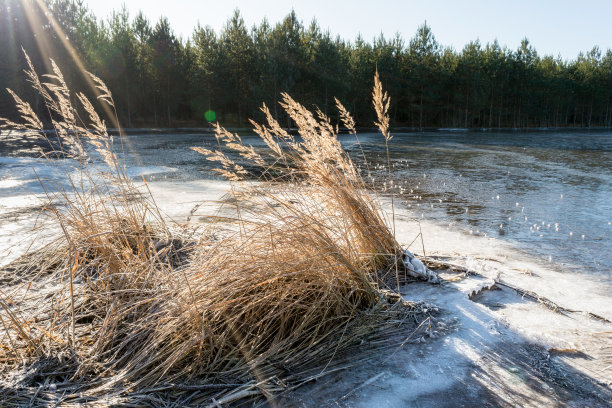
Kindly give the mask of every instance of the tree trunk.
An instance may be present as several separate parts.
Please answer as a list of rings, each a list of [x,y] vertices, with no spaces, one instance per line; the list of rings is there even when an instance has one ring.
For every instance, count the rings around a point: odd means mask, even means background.
[[[326,81],[325,88],[325,94],[324,111],[324,112],[327,117],[328,101],[328,85]]]
[[[501,121],[503,109],[503,93],[504,92],[500,93],[500,102],[498,110],[498,128],[501,128]]]
[[[127,113],[127,118],[128,126],[132,128],[131,113],[130,95],[130,91],[129,84],[127,79],[127,75],[125,76],[126,96],[127,101],[126,105]]]
[[[278,94],[277,77],[275,73],[274,82],[274,98],[276,99],[274,102],[274,114],[275,118],[278,122],[279,118],[278,113]]]
[[[423,117],[423,87],[421,87],[420,102],[419,122],[419,128],[422,129],[423,127],[423,121],[422,123]]]
[[[153,95],[153,100],[154,118],[155,126],[158,126],[158,122],[157,107],[157,103],[156,92],[154,92]]]
[[[488,124],[488,128],[491,129],[492,125],[493,107],[493,95],[491,94],[490,102]]]
[[[170,100],[170,78],[168,75],[167,82],[167,111],[168,127],[171,127],[171,119]]]
[[[464,127],[467,128],[468,128],[468,107],[469,99],[469,95],[466,91],[466,99],[465,110]]]

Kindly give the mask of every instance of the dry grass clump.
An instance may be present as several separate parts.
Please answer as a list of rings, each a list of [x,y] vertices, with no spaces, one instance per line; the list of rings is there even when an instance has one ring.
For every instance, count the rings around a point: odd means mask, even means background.
[[[42,83],[30,63],[28,77],[45,102],[62,148],[45,155],[57,165],[59,182],[44,183],[49,199],[46,209],[54,218],[61,235],[51,244],[26,255],[0,272],[5,287],[0,293],[0,406],[56,404],[77,405],[85,402],[163,405],[173,400],[176,404],[223,403],[261,394],[273,402],[274,393],[300,383],[308,375],[323,375],[344,353],[362,348],[363,341],[378,336],[381,344],[392,344],[391,333],[407,330],[403,323],[413,320],[418,308],[381,289],[391,272],[396,279],[402,250],[337,138],[337,132],[323,113],[313,114],[284,94],[282,106],[299,127],[299,139],[283,130],[264,105],[268,125],[253,124],[270,149],[263,153],[243,144],[240,137],[217,126],[217,137],[261,174],[259,183],[236,182],[225,206],[233,215],[230,225],[210,224],[200,237],[186,237],[185,231],[166,224],[151,196],[129,179],[103,123],[84,94],[77,94],[81,107],[75,108],[68,88],[56,64],[48,82]],[[249,174],[243,165],[229,159],[225,152],[194,148],[222,165],[219,171],[231,180],[243,180]],[[43,125],[29,105],[14,95],[24,124],[3,121],[3,127],[26,129],[29,136],[42,135]],[[97,98],[113,107],[112,96],[100,80],[92,76],[102,94]],[[349,113],[339,104],[346,126],[352,124]],[[85,126],[79,111],[89,119]]]
[[[295,219],[306,219],[309,223],[306,227],[329,235],[332,241],[340,243],[339,250],[355,264],[371,263],[366,269],[376,271],[387,268],[401,258],[403,250],[386,224],[380,209],[380,203],[372,197],[348,155],[343,149],[337,137],[337,129],[333,127],[328,117],[319,110],[314,114],[295,101],[287,94],[282,94],[282,106],[298,127],[299,139],[285,131],[272,116],[265,104],[261,110],[266,115],[267,125],[262,125],[252,121],[255,131],[270,149],[264,153],[258,153],[250,146],[245,146],[239,135],[233,134],[220,126],[216,126],[216,138],[228,148],[237,153],[255,170],[251,176],[256,176],[262,183],[251,186],[242,186],[239,201],[243,212],[247,212],[250,220],[263,220],[267,223],[276,224]],[[216,170],[232,180],[242,180],[250,175],[243,165],[230,160],[222,151],[192,148],[205,155],[209,160],[218,162],[222,167]],[[343,124],[354,132],[354,122],[341,103],[337,101]]]

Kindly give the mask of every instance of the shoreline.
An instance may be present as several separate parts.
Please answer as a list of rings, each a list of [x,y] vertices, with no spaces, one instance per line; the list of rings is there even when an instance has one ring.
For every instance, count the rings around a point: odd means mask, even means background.
[[[401,286],[401,293],[407,301],[423,301],[442,311],[434,323],[440,330],[440,335],[411,339],[392,353],[392,357],[355,364],[350,370],[332,374],[287,394],[281,394],[278,401],[305,406],[327,406],[328,401],[336,400],[337,406],[390,407],[409,403],[424,406],[452,406],[485,402],[492,405],[576,405],[605,406],[605,398],[612,395],[608,354],[611,350],[610,324],[588,317],[587,312],[599,314],[612,321],[612,311],[605,307],[609,300],[606,290],[586,276],[555,271],[555,263],[547,265],[496,238],[476,236],[450,230],[432,221],[418,219],[412,211],[396,206],[396,228],[398,240],[404,247],[417,235],[420,222],[426,254],[475,271],[481,276],[446,275],[448,282],[441,286],[417,282]],[[224,181],[198,181],[183,183],[156,181],[147,184],[165,216],[179,223],[195,227],[202,225],[200,218],[217,209],[218,201],[227,191],[230,184]],[[495,280],[502,280],[547,298],[564,307],[584,312],[561,314],[503,287],[496,287]],[[2,236],[20,240],[36,217],[36,213],[27,209],[11,222],[2,221]],[[421,242],[417,239],[409,250],[422,256]],[[383,203],[383,209],[389,215],[389,203]],[[546,371],[537,367],[543,364],[548,364]]]
[[[598,392],[612,396],[612,382],[606,353],[612,352],[612,335],[603,333],[610,330],[611,324],[589,317],[588,312],[598,314],[610,321],[612,312],[609,307],[609,291],[598,282],[583,274],[558,271],[555,263],[545,263],[496,238],[469,235],[460,231],[452,231],[432,221],[419,219],[414,212],[396,205],[396,230],[398,241],[405,246],[417,236],[419,222],[423,233],[426,256],[434,256],[475,271],[481,276],[474,275],[441,286],[418,282],[402,286],[401,293],[407,301],[425,301],[443,310],[440,321],[449,326],[456,324],[457,332],[418,345],[410,344],[397,351],[391,363],[385,361],[375,370],[368,364],[357,365],[350,373],[339,373],[326,380],[336,384],[329,389],[318,382],[297,391],[288,402],[295,402],[305,397],[304,406],[316,406],[336,398],[341,398],[340,406],[389,407],[410,403],[422,406],[449,406],[449,400],[442,396],[449,392],[454,396],[453,407],[463,400],[468,405],[476,402],[462,394],[460,384],[476,390],[476,394],[493,404],[509,405],[520,400],[526,406],[562,404],[566,401],[559,396],[568,390],[554,377],[559,373],[569,373],[570,383],[577,389],[564,396],[568,402],[605,406],[596,396]],[[198,197],[214,200],[222,195],[229,184],[225,182],[188,182],[175,189],[172,182],[155,182],[148,185],[158,202],[171,216],[185,220]],[[549,299],[561,306],[578,311],[567,315],[553,311],[541,303],[527,299],[507,288],[494,286],[495,280],[501,280]],[[530,356],[537,356],[538,361],[554,362],[555,367],[544,374],[529,366],[524,359]],[[483,382],[473,377],[474,371],[481,373],[497,384]],[[418,239],[409,249],[420,257],[422,250]],[[201,206],[192,218],[206,214]],[[439,368],[443,361],[455,363],[446,368]],[[383,204],[384,211],[390,215],[389,202]],[[504,354],[504,359],[488,358],[500,353]],[[367,381],[382,373],[381,377],[366,385]],[[439,372],[432,379],[425,373]],[[502,366],[511,362],[516,369]],[[406,378],[407,366],[413,374]]]
[[[475,133],[482,132],[505,133],[519,133],[532,132],[545,133],[549,132],[596,131],[608,131],[612,132],[612,127],[601,126],[581,127],[525,127],[521,128],[511,127],[471,127],[467,128],[459,127],[455,128],[451,127],[426,127],[396,126],[390,128],[390,133],[430,133],[434,132],[445,133]],[[109,134],[116,136],[122,133],[131,135],[135,135],[151,133],[174,133],[178,134],[195,132],[214,135],[214,128],[212,124],[208,126],[189,126],[167,127],[162,126],[146,125],[134,127],[108,128]],[[229,126],[225,127],[228,131],[242,133],[252,133],[252,128],[248,127]],[[354,128],[359,132],[378,132],[378,128],[370,126],[361,126]],[[11,136],[12,132],[18,132],[18,131],[2,129],[0,135],[4,137]],[[339,126],[339,134],[349,134],[348,129]],[[298,132],[296,127],[285,128],[291,132]],[[51,128],[44,131],[49,134],[55,133]]]

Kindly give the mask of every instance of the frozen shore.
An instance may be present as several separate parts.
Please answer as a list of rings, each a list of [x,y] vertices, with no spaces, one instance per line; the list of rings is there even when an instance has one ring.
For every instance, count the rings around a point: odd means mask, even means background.
[[[612,398],[612,304],[610,289],[579,270],[561,270],[557,265],[532,258],[500,240],[471,235],[417,218],[407,209],[396,209],[397,238],[404,246],[413,241],[421,228],[424,240],[417,239],[409,249],[420,257],[424,248],[427,256],[465,267],[478,275],[444,274],[449,281],[441,285],[414,283],[403,286],[401,293],[407,300],[424,301],[441,310],[438,320],[432,323],[431,335],[420,334],[399,346],[396,351],[361,362],[356,361],[351,369],[327,375],[290,393],[278,396],[279,406],[356,406],[371,407],[424,406],[605,406]],[[217,202],[228,189],[228,183],[215,181],[192,181],[188,182],[154,182],[149,185],[156,202],[166,215],[178,223],[197,227],[203,216],[212,214],[218,207]],[[11,250],[1,261],[4,265],[30,245],[26,238],[39,218],[40,202],[16,185],[3,188],[8,193],[0,197],[0,251]],[[533,293],[573,312],[561,313],[503,286],[493,284],[496,280]]]
[[[422,342],[405,344],[392,354],[325,377],[281,398],[281,405],[369,407],[428,406],[605,406],[612,396],[612,300],[610,289],[578,269],[561,271],[557,265],[535,259],[497,239],[471,235],[420,219],[406,209],[399,208],[396,214],[397,238],[405,246],[419,234],[419,222],[423,233],[423,246],[418,238],[409,249],[420,256],[424,245],[427,256],[463,266],[476,273],[439,286],[425,283],[407,284],[401,290],[406,300],[425,301],[443,310],[439,320],[452,331],[436,339],[425,336]],[[216,208],[214,204],[201,206],[192,214],[193,207],[205,200],[216,201],[228,188],[224,182],[193,182],[177,185],[170,182],[158,182],[149,185],[158,203],[176,222],[185,222],[190,215],[193,223],[201,216]],[[541,302],[525,298],[513,290],[494,284],[496,280],[535,294],[575,313],[563,313],[549,309]],[[592,317],[589,313],[602,317],[607,321]],[[448,273],[445,278],[458,278]]]

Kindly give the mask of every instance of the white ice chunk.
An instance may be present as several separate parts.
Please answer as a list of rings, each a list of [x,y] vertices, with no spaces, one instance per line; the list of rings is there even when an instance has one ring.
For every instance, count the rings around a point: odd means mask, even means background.
[[[419,279],[425,280],[432,283],[439,283],[440,280],[436,273],[430,270],[418,259],[408,250],[404,250],[404,263],[406,270],[410,276]]]

